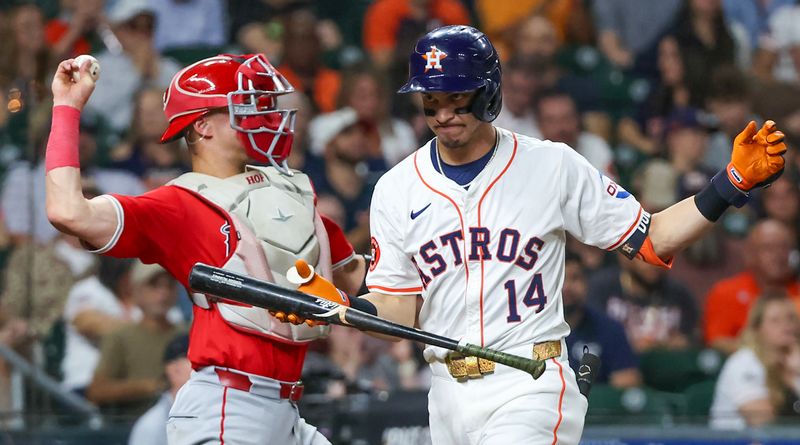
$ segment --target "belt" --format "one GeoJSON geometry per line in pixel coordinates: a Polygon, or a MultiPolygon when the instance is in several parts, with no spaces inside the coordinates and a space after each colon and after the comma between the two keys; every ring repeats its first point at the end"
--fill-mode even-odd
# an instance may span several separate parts
{"type": "MultiPolygon", "coordinates": [[[[479,378],[486,374],[494,372],[495,368],[495,362],[485,359],[472,356],[464,356],[458,353],[451,353],[446,356],[446,363],[448,371],[453,378],[460,379],[470,379],[479,378]]],[[[561,356],[561,340],[554,340],[534,344],[532,348],[532,357],[537,360],[544,360],[561,356]]]]}
{"type": "MultiPolygon", "coordinates": [[[[242,374],[229,371],[222,368],[215,368],[215,372],[219,379],[220,384],[224,386],[242,391],[249,392],[253,386],[253,383],[247,375],[242,374]]],[[[279,382],[279,398],[286,399],[293,401],[297,401],[302,397],[304,389],[303,383],[299,381],[294,383],[279,382]]]]}

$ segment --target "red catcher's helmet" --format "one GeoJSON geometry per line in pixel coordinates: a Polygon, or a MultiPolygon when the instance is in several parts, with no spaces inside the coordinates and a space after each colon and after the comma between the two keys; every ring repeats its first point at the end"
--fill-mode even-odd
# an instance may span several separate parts
{"type": "Polygon", "coordinates": [[[174,76],[164,96],[164,110],[169,124],[160,141],[166,142],[179,138],[195,120],[215,109],[228,108],[231,127],[235,129],[250,158],[261,163],[268,162],[284,174],[291,174],[286,162],[293,142],[296,109],[286,110],[276,108],[276,96],[294,92],[293,86],[274,68],[263,54],[233,55],[224,54],[202,60],[183,69],[174,76]]]}

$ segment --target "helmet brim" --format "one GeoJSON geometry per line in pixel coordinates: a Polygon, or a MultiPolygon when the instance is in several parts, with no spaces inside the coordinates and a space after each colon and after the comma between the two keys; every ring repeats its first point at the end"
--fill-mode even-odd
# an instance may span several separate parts
{"type": "Polygon", "coordinates": [[[203,110],[175,117],[169,124],[167,128],[160,138],[160,143],[165,143],[173,141],[180,138],[183,134],[186,128],[192,124],[197,119],[207,112],[209,110],[203,110]]]}
{"type": "Polygon", "coordinates": [[[484,81],[478,79],[461,76],[433,75],[429,76],[416,76],[412,78],[397,91],[401,94],[420,92],[467,92],[477,90],[484,86],[484,81]]]}

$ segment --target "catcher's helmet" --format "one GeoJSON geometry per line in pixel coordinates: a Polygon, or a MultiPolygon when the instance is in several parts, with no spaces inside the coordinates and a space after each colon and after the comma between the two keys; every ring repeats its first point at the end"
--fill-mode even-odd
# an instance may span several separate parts
{"type": "Polygon", "coordinates": [[[284,174],[291,174],[286,163],[293,141],[296,110],[277,109],[276,96],[293,92],[293,88],[262,54],[234,55],[223,54],[205,59],[188,66],[174,76],[164,96],[164,111],[170,123],[161,138],[162,143],[181,137],[195,120],[215,109],[228,109],[231,127],[236,131],[250,158],[258,162],[268,162],[284,174]]]}
{"type": "Polygon", "coordinates": [[[497,117],[501,109],[502,100],[501,85],[501,67],[497,52],[487,37],[480,31],[470,26],[455,25],[437,28],[419,39],[409,59],[409,81],[399,89],[398,93],[425,92],[460,92],[477,91],[470,106],[470,111],[480,120],[490,122],[497,117]]]}

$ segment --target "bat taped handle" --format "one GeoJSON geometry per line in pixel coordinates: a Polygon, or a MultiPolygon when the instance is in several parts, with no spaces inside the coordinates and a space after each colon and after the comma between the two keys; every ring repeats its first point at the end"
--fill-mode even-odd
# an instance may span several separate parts
{"type": "Polygon", "coordinates": [[[536,380],[541,376],[545,369],[545,363],[540,360],[530,359],[471,344],[459,345],[457,350],[464,355],[474,356],[486,359],[524,371],[532,375],[536,380]]]}

